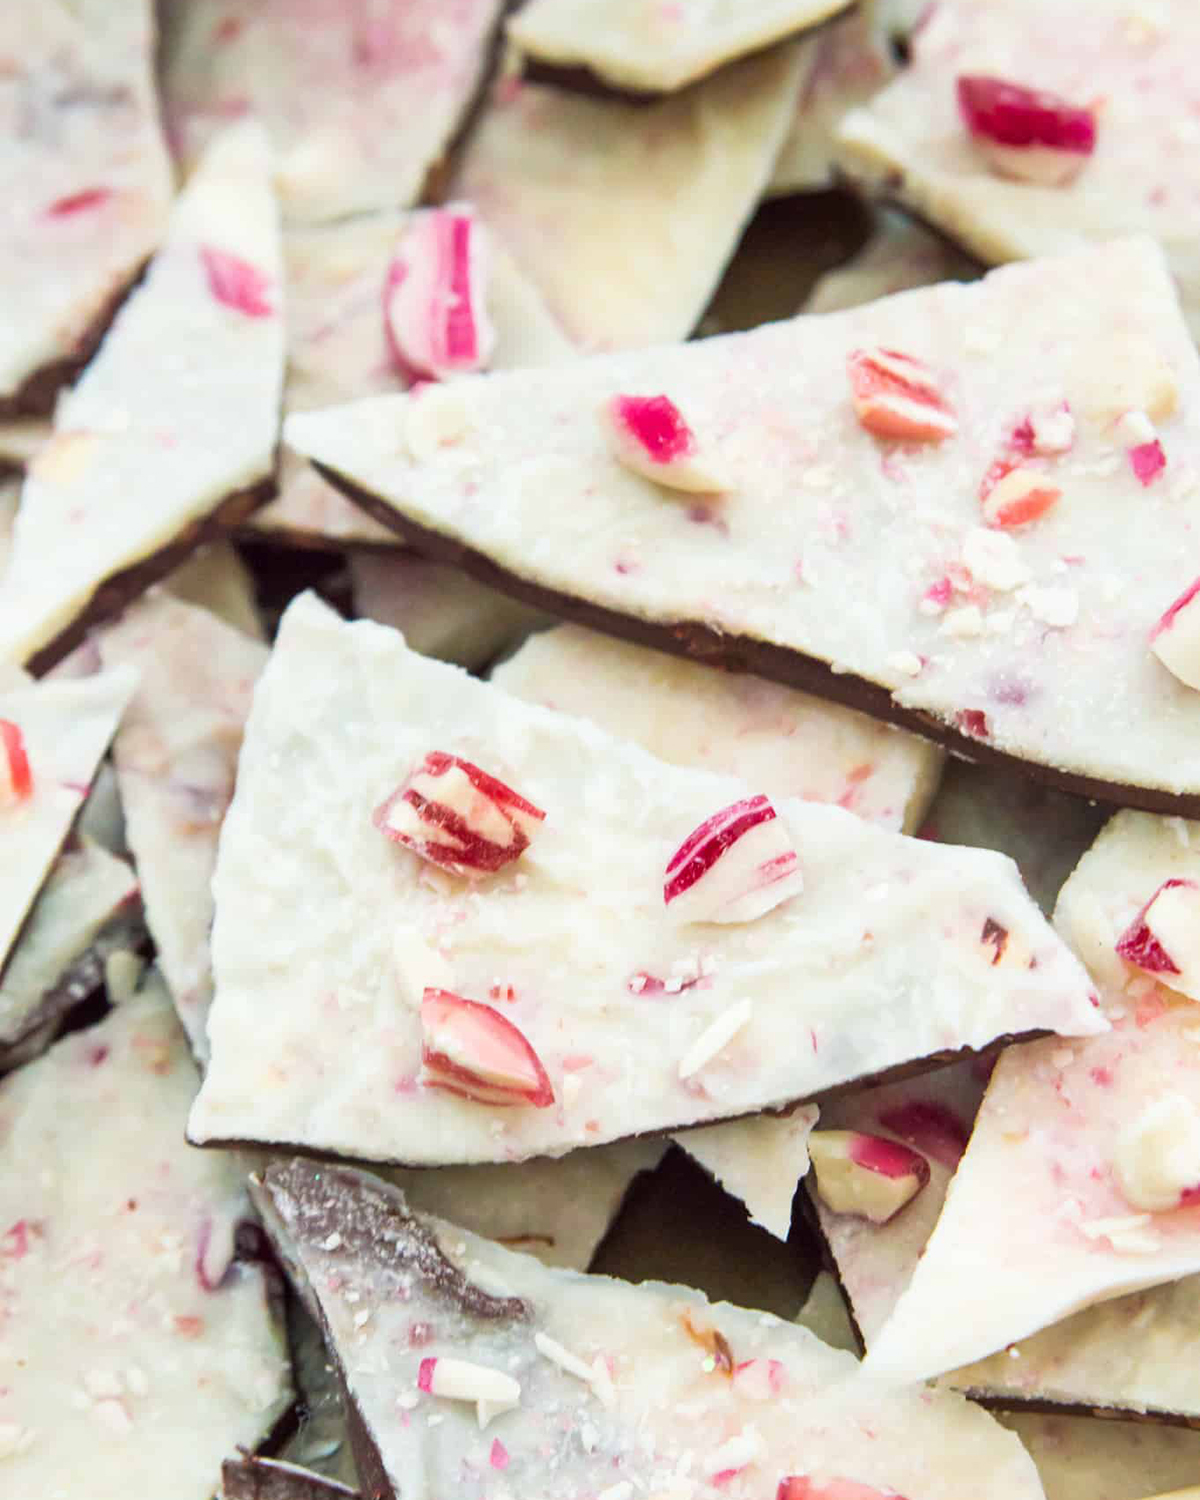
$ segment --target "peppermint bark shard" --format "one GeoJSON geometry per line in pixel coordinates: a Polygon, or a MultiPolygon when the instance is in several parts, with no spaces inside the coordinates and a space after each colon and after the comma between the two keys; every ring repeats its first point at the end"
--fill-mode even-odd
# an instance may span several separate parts
{"type": "Polygon", "coordinates": [[[6,288],[5,314],[0,332],[0,411],[49,411],[57,389],[90,353],[114,307],[161,238],[171,194],[170,167],[158,122],[152,75],[153,7],[145,0],[90,0],[78,6],[43,0],[10,0],[0,16],[0,55],[5,59],[6,91],[0,114],[0,161],[7,202],[5,232],[0,249],[0,280],[6,288]]]}
{"type": "Polygon", "coordinates": [[[3,1083],[5,1165],[0,1195],[0,1278],[5,1294],[7,1342],[21,1353],[6,1372],[3,1414],[5,1484],[13,1495],[68,1493],[86,1470],[88,1494],[104,1500],[152,1491],[166,1472],[180,1500],[208,1500],[218,1483],[221,1461],[240,1443],[253,1448],[270,1430],[290,1400],[285,1349],[268,1305],[265,1269],[237,1253],[239,1227],[250,1216],[240,1169],[232,1160],[189,1150],[182,1140],[182,1120],[195,1086],[194,1068],[166,997],[154,986],[122,1004],[102,1024],[69,1037],[3,1083]]]}
{"type": "Polygon", "coordinates": [[[499,0],[461,0],[449,8],[440,0],[389,0],[365,12],[328,0],[300,9],[284,0],[170,0],[164,20],[164,89],[166,118],[173,145],[185,163],[192,162],[223,120],[252,112],[266,123],[278,152],[281,198],[289,222],[313,223],[416,203],[476,93],[502,6],[499,0]]]}
{"type": "Polygon", "coordinates": [[[784,1117],[763,1115],[680,1132],[674,1138],[677,1144],[698,1162],[728,1194],[742,1201],[752,1221],[779,1239],[786,1240],[790,1231],[794,1190],[809,1168],[808,1140],[819,1113],[816,1106],[800,1106],[784,1117]]]}
{"type": "Polygon", "coordinates": [[[409,651],[395,633],[366,622],[347,625],[309,596],[289,609],[254,703],[214,880],[216,997],[208,1025],[213,1059],[190,1126],[192,1138],[297,1142],[414,1165],[509,1160],[781,1106],[879,1072],[1030,1030],[1089,1035],[1103,1027],[1082,971],[1032,907],[1009,863],[978,851],[944,850],[877,829],[840,810],[781,800],[775,810],[800,853],[805,892],[756,922],[723,926],[682,923],[663,904],[663,873],[677,845],[705,819],[749,793],[743,782],[666,765],[581,721],[530,705],[409,651]],[[483,768],[546,815],[520,861],[475,882],[442,872],[382,833],[372,815],[434,748],[483,768]],[[417,1082],[422,1053],[421,994],[431,985],[497,1010],[535,1052],[553,1087],[554,1107],[493,1109],[417,1082]],[[1020,937],[1037,966],[996,967],[980,934],[989,918],[1020,937]],[[752,992],[744,1024],[692,1074],[684,1064],[726,1025],[752,992]],[[946,914],[931,930],[928,911],[946,914]]]}
{"type": "Polygon", "coordinates": [[[883,827],[912,833],[922,822],[941,773],[941,754],[925,740],[899,733],[872,720],[752,676],[720,673],[575,626],[562,626],[534,636],[491,676],[508,693],[593,721],[608,732],[628,738],[672,764],[738,775],[774,795],[839,805],[883,827]]]}
{"type": "Polygon", "coordinates": [[[670,92],[701,77],[725,63],[821,22],[844,7],[844,0],[717,0],[702,7],[648,5],[645,0],[534,0],[507,23],[507,37],[522,52],[550,65],[585,68],[618,88],[646,92],[670,92]]]}
{"type": "Polygon", "coordinates": [[[129,845],[139,870],[148,924],[157,946],[160,965],[193,1050],[200,1059],[208,1057],[205,1024],[213,991],[209,939],[213,910],[210,888],[221,824],[232,796],[241,741],[255,683],[267,658],[266,647],[194,606],[159,593],[140,600],[98,638],[105,664],[125,664],[138,672],[139,685],[117,735],[114,752],[129,845]]]}
{"type": "MultiPolygon", "coordinates": [[[[0,721],[7,726],[5,750],[14,727],[19,733],[29,777],[28,794],[0,808],[0,825],[3,829],[4,860],[0,865],[0,968],[6,960],[30,909],[80,811],[104,753],[136,684],[133,673],[120,670],[93,677],[69,681],[10,686],[0,694],[0,721]]],[[[8,760],[3,761],[0,772],[8,773],[8,760]]]]}
{"type": "Polygon", "coordinates": [[[118,948],[135,945],[139,928],[138,884],[128,864],[87,840],[58,858],[19,938],[0,982],[0,1067],[33,1054],[50,1040],[61,1018],[80,1001],[102,986],[105,956],[118,948]]]}
{"type": "MultiPolygon", "coordinates": [[[[300,411],[365,396],[406,390],[414,373],[400,365],[388,336],[384,307],[397,246],[431,210],[408,214],[389,211],[320,227],[294,228],[284,235],[284,252],[287,271],[288,363],[284,400],[285,411],[300,411]]],[[[287,452],[282,456],[279,495],[252,518],[253,529],[290,540],[325,546],[331,542],[395,546],[395,536],[352,505],[309,466],[287,452]]],[[[497,336],[490,364],[496,368],[559,364],[572,356],[572,346],[549,314],[542,299],[487,227],[489,254],[485,309],[497,336]]]]}
{"type": "Polygon", "coordinates": [[[1164,164],[1178,158],[1190,164],[1188,145],[1194,133],[1190,94],[1178,68],[1178,58],[1200,41],[1200,16],[1188,0],[1171,0],[1152,9],[1132,9],[1121,0],[1065,0],[1051,7],[1029,0],[1006,6],[968,0],[933,12],[914,36],[912,63],[891,87],[844,121],[839,138],[842,164],[989,263],[1052,253],[1086,241],[1111,239],[1135,227],[1155,237],[1164,247],[1194,333],[1200,319],[1200,266],[1186,202],[1194,188],[1188,165],[1183,182],[1167,177],[1164,164]],[[1090,107],[1096,102],[1096,148],[1074,180],[1053,188],[999,174],[967,130],[954,94],[959,77],[980,73],[1090,107]]]}
{"type": "MultiPolygon", "coordinates": [[[[1113,951],[1123,932],[1162,881],[1200,876],[1200,833],[1193,824],[1123,812],[1110,824],[1063,891],[1055,918],[1094,969],[1113,1028],[1107,1034],[1067,1046],[1039,1043],[1006,1051],[994,1071],[969,1147],[947,1195],[945,1208],[909,1284],[869,1350],[868,1365],[891,1377],[920,1378],[977,1360],[1095,1303],[1200,1273],[1200,1212],[1183,1181],[1166,1208],[1143,1207],[1180,1165],[1174,1144],[1149,1130],[1163,1104],[1197,1099],[1200,1015],[1194,1003],[1166,986],[1172,974],[1142,974],[1113,951]],[[986,1264],[990,1296],[980,1305],[976,1280],[986,1264]]],[[[1096,1374],[1085,1337],[1079,1377],[1085,1383],[1096,1374]]],[[[1120,1393],[1109,1405],[1145,1405],[1145,1394],[1120,1393]]],[[[1052,1388],[1073,1375],[1046,1364],[1052,1388]]]]}
{"type": "Polygon", "coordinates": [[[852,1357],[824,1346],[806,1331],[669,1285],[626,1283],[556,1271],[408,1210],[401,1196],[366,1174],[293,1161],[269,1166],[257,1195],[285,1260],[311,1289],[358,1415],[359,1463],[368,1488],[383,1496],[430,1500],[466,1475],[483,1500],[522,1489],[555,1500],[628,1482],[650,1493],[708,1494],[719,1474],[720,1492],[741,1500],[771,1492],[785,1476],[850,1477],[885,1491],[949,1500],[960,1491],[970,1464],[974,1491],[985,1497],[1041,1497],[1031,1460],[983,1414],[950,1395],[890,1390],[864,1378],[852,1357]],[[447,1399],[439,1365],[464,1393],[500,1375],[516,1393],[505,1410],[488,1407],[481,1432],[473,1400],[447,1399]]]}
{"type": "Polygon", "coordinates": [[[977,279],[981,270],[976,262],[931,232],[894,211],[881,210],[874,233],[860,251],[846,263],[822,275],[800,311],[810,314],[834,312],[856,307],[902,291],[929,286],[945,280],[971,281],[977,279]]]}
{"type": "Polygon", "coordinates": [[[628,348],[686,338],[698,322],[764,190],[800,88],[802,59],[797,48],[788,45],[736,65],[678,97],[647,105],[574,95],[536,84],[497,85],[463,153],[454,181],[455,193],[475,203],[539,288],[553,316],[575,343],[586,348],[628,348]]]}
{"type": "Polygon", "coordinates": [[[174,207],[165,242],[141,285],[122,308],[99,353],[55,413],[55,436],[30,468],[22,492],[9,563],[0,586],[0,656],[49,665],[79,640],[88,621],[115,611],[127,596],[168,571],[217,523],[242,518],[262,496],[272,474],[283,367],[283,342],[279,237],[266,141],[255,126],[243,124],[216,141],[174,207]]]}
{"type": "Polygon", "coordinates": [[[620,635],[746,669],[844,701],[946,740],[975,758],[1013,757],[1066,787],[1176,812],[1200,806],[1200,697],[1167,672],[1149,650],[1148,635],[1161,610],[1190,583],[1188,496],[1200,476],[1200,370],[1160,254],[1148,241],[1132,240],[998,271],[975,285],[926,288],[841,314],[795,320],[692,345],[589,359],[549,376],[527,371],[456,383],[456,437],[420,459],[394,440],[409,415],[405,398],[386,398],[290,419],[286,438],[404,536],[523,598],[620,635]],[[718,501],[693,509],[621,468],[607,452],[595,410],[616,392],[668,393],[710,441],[729,481],[718,501]],[[894,350],[924,366],[926,388],[945,388],[938,419],[955,435],[901,446],[860,425],[851,397],[847,358],[865,349],[894,350]],[[1066,498],[1035,521],[1005,535],[988,524],[980,489],[1028,423],[1046,424],[1067,403],[1070,449],[1037,459],[1066,498]],[[1153,411],[1175,467],[1148,489],[1134,475],[1117,422],[1133,407],[1153,411]]]}

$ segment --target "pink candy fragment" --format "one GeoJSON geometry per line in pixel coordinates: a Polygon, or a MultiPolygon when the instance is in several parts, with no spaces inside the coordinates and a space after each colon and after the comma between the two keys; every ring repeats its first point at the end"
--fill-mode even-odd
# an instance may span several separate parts
{"type": "Polygon", "coordinates": [[[271,280],[262,270],[240,257],[212,246],[201,246],[200,253],[212,295],[217,301],[248,317],[258,318],[272,316],[275,310],[267,298],[271,280]]]}
{"type": "Polygon", "coordinates": [[[847,370],[853,405],[860,424],[875,436],[886,439],[916,442],[940,442],[958,432],[957,420],[931,369],[916,357],[891,349],[856,349],[847,358],[847,370]]]}
{"type": "Polygon", "coordinates": [[[485,231],[468,207],[454,206],[417,213],[398,241],[385,280],[383,304],[385,330],[394,360],[401,370],[437,380],[486,368],[494,348],[496,336],[487,312],[486,301],[489,257],[485,231]]]}
{"type": "Polygon", "coordinates": [[[965,1152],[971,1131],[952,1111],[938,1102],[917,1100],[882,1112],[877,1119],[881,1126],[908,1143],[926,1156],[953,1170],[965,1152]]]}
{"type": "Polygon", "coordinates": [[[33,793],[33,780],[22,731],[18,725],[6,719],[0,719],[0,805],[12,805],[27,800],[33,793]]]}
{"type": "Polygon", "coordinates": [[[61,197],[50,204],[45,211],[47,217],[56,218],[71,217],[101,207],[113,197],[113,190],[105,187],[94,187],[61,197]]]}
{"type": "Polygon", "coordinates": [[[838,1478],[819,1483],[806,1476],[792,1476],[780,1481],[775,1500],[904,1500],[896,1492],[877,1488],[854,1480],[838,1478]]]}
{"type": "Polygon", "coordinates": [[[1166,892],[1183,888],[1193,891],[1198,889],[1195,882],[1174,878],[1165,881],[1143,906],[1116,944],[1116,951],[1126,961],[1145,972],[1156,974],[1179,975],[1182,971],[1181,967],[1164,947],[1153,926],[1152,908],[1166,892]]]}
{"type": "Polygon", "coordinates": [[[734,803],[706,820],[689,835],[667,864],[663,902],[685,920],[731,923],[755,920],[798,893],[803,888],[797,854],[787,830],[767,797],[760,795],[734,803]]]}
{"type": "Polygon", "coordinates": [[[421,1081],[425,1086],[437,1088],[477,1102],[502,1106],[527,1105],[542,1109],[554,1103],[554,1091],[542,1062],[522,1032],[502,1014],[491,1007],[442,989],[426,988],[421,1005],[423,1040],[421,1081]]]}
{"type": "Polygon", "coordinates": [[[1143,486],[1150,485],[1166,467],[1166,457],[1161,442],[1157,439],[1137,445],[1127,450],[1131,466],[1136,477],[1143,486]]]}
{"type": "Polygon", "coordinates": [[[1094,111],[1073,105],[1053,93],[1031,89],[992,76],[963,75],[956,81],[959,108],[969,132],[999,174],[1048,186],[1064,186],[1076,177],[1096,146],[1096,127],[1094,111]]]}
{"type": "Polygon", "coordinates": [[[612,452],[625,467],[659,485],[691,493],[713,493],[725,487],[723,480],[704,452],[696,433],[677,404],[666,394],[651,395],[617,394],[601,406],[600,417],[612,452]]]}

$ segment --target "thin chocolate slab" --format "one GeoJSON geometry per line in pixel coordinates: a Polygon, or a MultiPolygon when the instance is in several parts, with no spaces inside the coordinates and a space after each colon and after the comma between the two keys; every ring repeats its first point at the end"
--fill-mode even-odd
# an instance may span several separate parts
{"type": "Polygon", "coordinates": [[[153,82],[154,8],[149,0],[111,0],[70,5],[36,0],[7,0],[0,14],[0,56],[4,56],[6,84],[0,110],[0,176],[4,180],[7,212],[0,252],[0,282],[5,288],[5,312],[0,328],[0,416],[49,413],[57,392],[89,357],[123,296],[162,237],[172,190],[170,167],[160,128],[153,82]]]}
{"type": "Polygon", "coordinates": [[[1052,1029],[1084,1036],[1102,1028],[1085,975],[1028,899],[1010,862],[983,851],[948,849],[881,830],[842,810],[783,798],[774,805],[798,851],[805,891],[751,923],[690,922],[664,906],[663,875],[674,848],[709,816],[755,792],[743,781],[667,764],[579,720],[528,704],[408,650],[399,635],[368,622],[345,623],[310,595],[289,608],[254,702],[214,881],[216,998],[208,1022],[213,1055],[189,1130],[197,1142],[258,1139],[416,1165],[514,1160],[776,1108],[903,1066],[928,1067],[941,1052],[988,1046],[1001,1034],[1052,1029]],[[372,813],[433,749],[479,761],[547,815],[520,864],[478,884],[436,869],[381,834],[372,813]],[[421,995],[430,984],[502,1008],[547,1068],[554,1106],[496,1109],[421,1084],[421,995]],[[1029,952],[1014,966],[993,964],[989,920],[1021,936],[1029,952]],[[693,1062],[693,1047],[737,1017],[740,1023],[707,1062],[693,1062]]]}
{"type": "Polygon", "coordinates": [[[173,208],[164,244],[142,284],[124,307],[86,373],[56,410],[54,435],[26,474],[13,532],[11,557],[0,588],[0,656],[45,667],[63,655],[92,622],[183,560],[196,544],[247,515],[272,480],[283,368],[279,235],[269,153],[262,130],[249,123],[233,127],[216,141],[173,208]]]}
{"type": "Polygon", "coordinates": [[[927,734],[980,761],[1012,760],[1065,789],[1165,812],[1200,811],[1200,695],[1170,674],[1149,649],[1154,622],[1192,581],[1190,498],[1200,472],[1200,370],[1159,251],[1146,240],[1133,240],[1000,270],[974,285],[950,284],[903,294],[862,308],[684,346],[589,359],[549,377],[526,371],[459,383],[434,397],[384,398],[289,419],[286,439],[421,550],[550,611],[633,639],[817,692],[927,734]],[[603,401],[623,392],[669,394],[724,474],[725,493],[690,502],[622,467],[608,448],[597,413],[603,401]],[[846,358],[861,347],[896,349],[925,361],[947,393],[960,430],[940,443],[891,444],[859,426],[852,403],[846,358]],[[1069,450],[1028,459],[1062,500],[1021,530],[1001,534],[989,525],[979,494],[990,472],[1064,401],[1070,408],[1069,450]],[[1152,484],[1139,481],[1117,422],[1129,408],[1156,413],[1167,465],[1152,484]],[[440,443],[421,444],[436,422],[440,443]]]}
{"type": "Polygon", "coordinates": [[[335,1500],[339,1497],[356,1497],[359,1492],[348,1486],[286,1461],[248,1455],[243,1458],[225,1461],[222,1467],[222,1484],[223,1500],[335,1500]]]}

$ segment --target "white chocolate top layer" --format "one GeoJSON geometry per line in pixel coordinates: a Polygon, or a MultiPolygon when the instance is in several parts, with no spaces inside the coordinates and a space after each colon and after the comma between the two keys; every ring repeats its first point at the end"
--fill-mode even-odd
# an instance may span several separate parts
{"type": "Polygon", "coordinates": [[[272,470],[283,372],[283,326],[279,237],[269,155],[262,131],[247,123],[231,129],[215,142],[174,207],[165,242],[143,282],[124,305],[100,351],[55,413],[55,435],[28,471],[15,524],[12,555],[0,586],[0,657],[24,662],[73,622],[106,579],[160,550],[230,495],[264,480],[272,470]]]}
{"type": "Polygon", "coordinates": [[[521,52],[553,65],[583,67],[617,87],[648,92],[670,92],[740,56],[761,50],[773,42],[821,22],[844,7],[845,0],[707,0],[702,4],[663,5],[655,0],[531,0],[506,24],[508,38],[521,52]]]}
{"type": "Polygon", "coordinates": [[[159,592],[144,597],[98,637],[105,664],[124,663],[138,671],[140,683],[117,735],[114,751],[128,842],[138,868],[148,925],[157,947],[159,964],[196,1057],[207,1058],[206,1019],[212,995],[210,932],[213,915],[211,884],[222,822],[233,793],[239,751],[255,683],[268,655],[265,647],[202,610],[159,592]]]}
{"type": "Polygon", "coordinates": [[[137,677],[129,670],[118,670],[94,677],[12,686],[0,693],[0,718],[16,725],[21,731],[32,778],[32,794],[28,799],[0,809],[4,856],[0,863],[0,966],[6,958],[26,916],[80,810],[98,766],[135,687],[137,677]]]}
{"type": "Polygon", "coordinates": [[[925,740],[877,723],[868,717],[747,674],[727,673],[567,624],[531,637],[491,678],[508,693],[589,719],[611,733],[629,738],[669,763],[736,775],[773,795],[838,805],[886,828],[913,833],[923,820],[941,774],[942,752],[925,740]]]}
{"type": "Polygon", "coordinates": [[[287,0],[172,0],[164,9],[164,110],[175,151],[190,165],[223,121],[251,112],[266,124],[279,156],[279,186],[285,217],[292,223],[313,223],[410,204],[419,200],[431,169],[439,162],[477,90],[503,0],[384,0],[365,11],[336,0],[312,0],[300,7],[287,0]]]}
{"type": "Polygon", "coordinates": [[[217,1485],[221,1460],[241,1444],[253,1447],[268,1433],[290,1400],[286,1352],[267,1303],[263,1266],[233,1259],[238,1226],[249,1217],[242,1167],[234,1157],[191,1150],[182,1139],[183,1117],[195,1087],[195,1069],[165,994],[152,984],[95,1027],[71,1035],[3,1083],[4,1170],[0,1175],[0,1284],[4,1302],[4,1390],[0,1398],[0,1468],[7,1495],[78,1494],[82,1475],[89,1498],[111,1500],[156,1493],[169,1473],[171,1494],[182,1500],[209,1500],[217,1485]]]}
{"type": "Polygon", "coordinates": [[[399,635],[364,621],[347,626],[310,596],[291,606],[255,698],[215,877],[214,959],[218,994],[208,1022],[213,1059],[189,1127],[193,1138],[297,1142],[411,1165],[513,1159],[780,1106],[908,1061],[1040,1028],[1087,1035],[1103,1027],[1083,972],[1033,908],[1009,862],[985,852],[943,848],[879,830],[838,809],[785,800],[776,807],[798,850],[805,892],[753,924],[714,926],[681,923],[663,907],[662,876],[673,850],[704,818],[755,790],[734,779],[671,767],[583,722],[530,705],[406,650],[399,635]],[[548,814],[520,863],[475,886],[433,870],[379,833],[371,813],[432,748],[474,759],[548,814]],[[554,1107],[495,1110],[418,1084],[422,1031],[395,964],[396,940],[404,935],[412,952],[433,950],[459,993],[485,1001],[493,984],[515,989],[503,1010],[539,1053],[556,1093],[554,1107]],[[748,1022],[698,1076],[680,1078],[681,1064],[695,1041],[749,995],[748,1022]],[[995,966],[980,933],[989,918],[1012,932],[1038,965],[995,966]]]}
{"type": "Polygon", "coordinates": [[[521,1493],[561,1500],[627,1483],[638,1493],[758,1500],[788,1476],[847,1477],[919,1500],[957,1500],[968,1488],[983,1500],[1040,1500],[1041,1488],[1028,1455],[983,1412],[949,1394],[887,1388],[863,1376],[853,1356],[828,1348],[807,1330],[658,1282],[640,1285],[552,1270],[435,1220],[404,1218],[403,1201],[367,1175],[291,1162],[271,1167],[259,1196],[286,1261],[311,1287],[385,1476],[403,1500],[428,1500],[467,1478],[481,1500],[521,1493]],[[501,1372],[519,1384],[519,1405],[493,1416],[480,1432],[474,1405],[419,1390],[420,1366],[425,1359],[463,1360],[501,1372]],[[761,1385],[739,1368],[755,1360],[761,1385]]]}
{"type": "Polygon", "coordinates": [[[1200,13],[1191,0],[1157,0],[1151,5],[1130,4],[1128,0],[1002,0],[960,0],[934,10],[914,36],[912,62],[886,91],[845,119],[840,134],[840,159],[853,173],[867,177],[987,263],[1057,253],[1085,243],[1137,232],[1153,236],[1166,251],[1193,333],[1200,332],[1200,259],[1194,227],[1196,118],[1194,79],[1186,63],[1200,44],[1200,13]],[[972,141],[958,111],[954,84],[961,74],[985,74],[1058,95],[1072,105],[1097,108],[1096,147],[1077,177],[1067,186],[1050,188],[997,176],[972,141]]]}
{"type": "Polygon", "coordinates": [[[171,196],[170,164],[160,130],[152,74],[154,42],[153,6],[146,0],[6,0],[0,11],[0,50],[6,82],[0,113],[0,174],[6,198],[5,231],[0,243],[0,283],[5,289],[4,317],[0,322],[0,399],[11,397],[42,367],[77,357],[87,337],[160,241],[171,196]]]}
{"type": "Polygon", "coordinates": [[[1147,240],[1132,240],[1002,269],[972,285],[949,284],[902,294],[854,311],[787,322],[689,345],[592,358],[553,373],[521,372],[464,380],[431,405],[390,396],[289,419],[286,441],[382,498],[407,520],[477,550],[512,576],[671,631],[685,621],[792,650],[886,688],[897,706],[922,711],[1015,757],[1120,786],[1200,793],[1200,695],[1179,683],[1148,650],[1152,624],[1195,576],[1190,540],[1200,473],[1200,369],[1159,250],[1147,240]],[[595,412],[614,392],[668,393],[729,475],[729,493],[692,507],[621,467],[609,453],[595,412]],[[876,346],[917,356],[933,368],[957,416],[958,433],[939,444],[887,444],[857,423],[845,363],[854,349],[876,346]],[[1009,536],[986,530],[978,489],[1026,417],[1066,400],[1074,417],[1073,449],[1046,462],[1064,498],[1036,522],[1009,536]],[[1148,489],[1136,479],[1115,423],[1127,409],[1155,410],[1168,468],[1148,489]],[[424,442],[436,414],[440,442],[424,442]],[[1004,568],[990,554],[1006,542],[1004,568]]]}
{"type": "Polygon", "coordinates": [[[1124,812],[1115,818],[1077,869],[1060,898],[1055,923],[1078,947],[1100,983],[1111,1032],[1077,1043],[1039,1042],[1005,1051],[992,1076],[969,1147],[947,1193],[946,1206],[907,1287],[869,1349],[868,1364],[892,1378],[919,1378],[949,1370],[1005,1347],[1092,1304],[1200,1272],[1200,1206],[1141,1213],[1123,1194],[1114,1166],[1124,1128],[1167,1091],[1195,1098],[1200,1085],[1200,1013],[1195,1004],[1124,964],[1112,947],[1141,907],[1166,878],[1200,878],[1200,825],[1124,812]],[[977,1295],[986,1266],[988,1296],[977,1295]]]}
{"type": "Polygon", "coordinates": [[[803,72],[800,48],[790,45],[741,62],[677,97],[645,105],[573,94],[559,88],[500,80],[464,151],[453,192],[475,203],[541,291],[552,314],[574,342],[588,349],[621,349],[686,338],[698,323],[764,191],[793,112],[803,72]]]}

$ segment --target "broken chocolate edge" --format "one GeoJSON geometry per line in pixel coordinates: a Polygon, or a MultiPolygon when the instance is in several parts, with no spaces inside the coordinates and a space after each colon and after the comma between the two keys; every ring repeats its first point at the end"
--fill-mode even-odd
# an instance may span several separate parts
{"type": "Polygon", "coordinates": [[[226,1459],[222,1466],[222,1487],[224,1500],[334,1500],[338,1497],[358,1496],[359,1492],[341,1483],[295,1465],[251,1454],[235,1459],[226,1459]]]}
{"type": "Polygon", "coordinates": [[[613,636],[725,670],[752,674],[838,703],[942,745],[961,758],[983,765],[1015,769],[1026,777],[1088,799],[1165,815],[1200,818],[1200,793],[1173,793],[1160,789],[1114,783],[1029,760],[995,748],[927,712],[898,706],[886,688],[849,672],[836,672],[826,663],[796,650],[752,637],[722,632],[699,621],[650,621],[529,581],[502,568],[485,554],[401,515],[392,505],[319,461],[312,462],[322,477],[428,559],[459,568],[482,583],[535,608],[613,636]]]}

